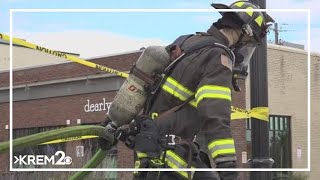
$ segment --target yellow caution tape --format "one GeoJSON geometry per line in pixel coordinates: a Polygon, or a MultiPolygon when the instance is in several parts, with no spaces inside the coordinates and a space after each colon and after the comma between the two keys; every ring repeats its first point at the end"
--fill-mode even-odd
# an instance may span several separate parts
{"type": "MultiPolygon", "coordinates": [[[[69,60],[83,65],[97,69],[120,76],[126,78],[128,77],[128,74],[123,72],[118,71],[110,68],[87,61],[71,55],[68,55],[62,52],[56,51],[27,42],[21,39],[16,38],[12,38],[13,43],[21,45],[39,51],[69,60]]],[[[261,120],[268,121],[269,117],[268,116],[268,107],[260,107],[254,108],[250,111],[244,109],[238,108],[232,106],[232,111],[231,118],[232,120],[239,119],[251,118],[252,117],[261,120]]],[[[3,39],[7,41],[10,41],[10,36],[3,34],[0,33],[0,39],[3,39]]],[[[58,140],[56,141],[63,142],[67,142],[65,141],[58,140]]]]}
{"type": "Polygon", "coordinates": [[[244,119],[253,117],[254,118],[265,121],[269,121],[269,108],[267,107],[258,107],[254,108],[250,111],[243,109],[242,109],[235,107],[232,106],[231,108],[232,112],[231,117],[232,120],[239,119],[244,119]]]}
{"type": "MultiPolygon", "coordinates": [[[[12,38],[13,43],[21,45],[38,51],[44,52],[48,54],[52,55],[69,60],[83,65],[97,69],[110,73],[126,78],[128,77],[128,74],[123,72],[118,71],[104,66],[96,64],[92,62],[84,60],[74,56],[66,54],[62,52],[58,51],[56,51],[43,47],[37,45],[17,38],[12,38]]],[[[10,36],[4,34],[0,34],[0,39],[3,39],[7,41],[10,41],[10,36]]]]}
{"type": "Polygon", "coordinates": [[[97,138],[99,136],[91,135],[87,135],[85,136],[79,136],[66,138],[54,140],[39,144],[40,145],[48,144],[52,144],[66,142],[78,140],[89,139],[93,138],[97,138]]]}

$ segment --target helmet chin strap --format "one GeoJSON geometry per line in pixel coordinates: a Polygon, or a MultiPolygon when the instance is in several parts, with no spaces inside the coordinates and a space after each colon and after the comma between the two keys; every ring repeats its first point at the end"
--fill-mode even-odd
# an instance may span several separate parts
{"type": "Polygon", "coordinates": [[[236,44],[235,42],[234,44],[230,46],[230,49],[233,51],[237,48],[241,46],[241,43],[244,36],[244,32],[242,31],[237,41],[236,40],[236,44]]]}
{"type": "Polygon", "coordinates": [[[253,32],[251,27],[247,24],[244,24],[242,28],[241,34],[240,35],[238,39],[235,44],[234,44],[229,48],[233,51],[237,48],[241,47],[243,44],[243,42],[242,42],[246,34],[247,35],[250,37],[254,36],[253,35],[253,32]]]}

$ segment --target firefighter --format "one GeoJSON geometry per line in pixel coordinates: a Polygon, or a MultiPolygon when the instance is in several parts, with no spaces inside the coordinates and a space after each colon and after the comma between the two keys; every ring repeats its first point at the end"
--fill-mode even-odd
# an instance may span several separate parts
{"type": "MultiPolygon", "coordinates": [[[[159,90],[149,100],[146,109],[147,116],[137,117],[132,124],[135,130],[139,129],[139,132],[135,133],[132,147],[136,150],[135,159],[135,168],[211,168],[210,157],[217,168],[236,168],[236,149],[230,126],[231,104],[231,96],[232,90],[240,91],[237,82],[237,78],[242,75],[247,75],[247,67],[252,54],[259,43],[266,35],[269,24],[273,19],[265,13],[250,11],[250,9],[259,9],[257,5],[247,1],[237,1],[229,6],[222,4],[211,4],[215,9],[249,9],[244,12],[221,12],[222,17],[210,27],[207,31],[180,37],[166,48],[172,59],[179,59],[176,64],[168,68],[165,78],[159,85],[159,90]],[[208,154],[203,153],[195,141],[196,137],[201,131],[208,154]]],[[[203,172],[199,171],[191,172],[186,171],[164,172],[140,172],[134,172],[134,179],[197,179],[201,180],[210,179],[232,180],[237,178],[237,172],[219,172],[218,176],[213,172],[203,172]]],[[[100,137],[99,144],[102,149],[110,149],[117,141],[109,143],[100,137]]],[[[108,119],[103,125],[108,125],[108,119]]],[[[125,141],[129,138],[120,138],[125,141]]]]}

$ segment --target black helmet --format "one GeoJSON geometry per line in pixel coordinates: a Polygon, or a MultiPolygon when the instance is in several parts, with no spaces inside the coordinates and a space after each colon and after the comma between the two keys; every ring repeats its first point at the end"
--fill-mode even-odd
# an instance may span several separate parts
{"type": "Polygon", "coordinates": [[[269,15],[264,12],[250,11],[250,9],[260,9],[260,7],[248,1],[238,1],[233,3],[229,6],[222,4],[214,4],[216,3],[211,4],[211,6],[217,9],[248,9],[248,11],[236,12],[220,12],[220,14],[222,14],[223,18],[228,16],[229,21],[230,21],[229,17],[235,26],[236,25],[243,29],[246,33],[247,34],[251,37],[253,36],[256,41],[260,42],[262,38],[264,38],[267,33],[268,28],[271,24],[269,23],[274,21],[269,15]]]}

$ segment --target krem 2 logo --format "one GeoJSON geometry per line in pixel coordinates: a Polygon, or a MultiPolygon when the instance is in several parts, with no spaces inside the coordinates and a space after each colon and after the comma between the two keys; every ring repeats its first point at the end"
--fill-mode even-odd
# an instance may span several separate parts
{"type": "Polygon", "coordinates": [[[54,165],[69,165],[72,163],[72,159],[70,156],[66,156],[64,151],[57,151],[55,154],[50,157],[49,157],[45,155],[24,155],[14,156],[14,164],[25,165],[45,165],[49,164],[54,165]]]}

